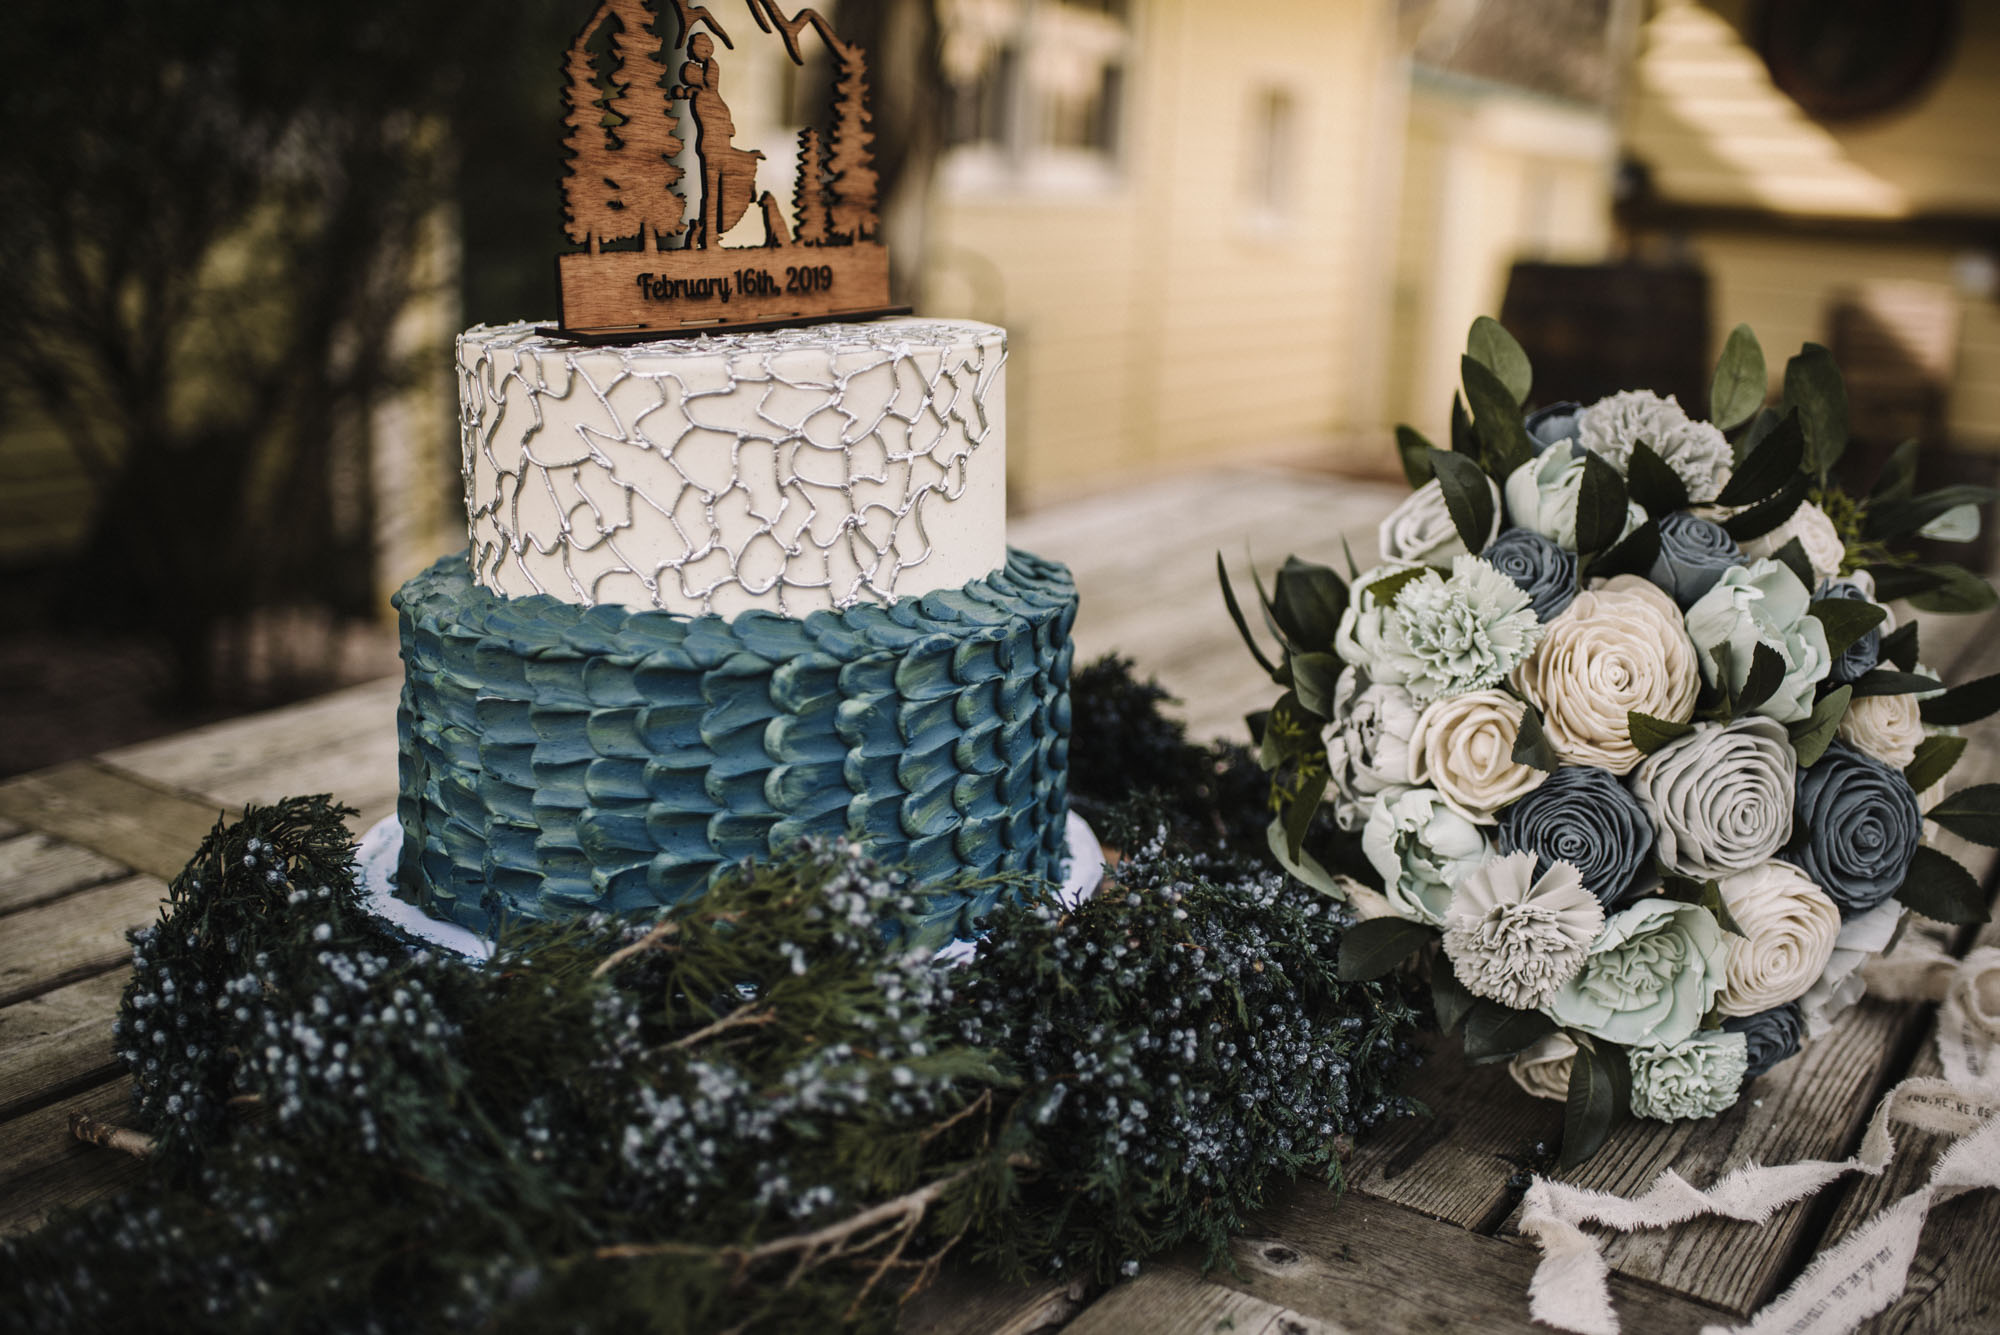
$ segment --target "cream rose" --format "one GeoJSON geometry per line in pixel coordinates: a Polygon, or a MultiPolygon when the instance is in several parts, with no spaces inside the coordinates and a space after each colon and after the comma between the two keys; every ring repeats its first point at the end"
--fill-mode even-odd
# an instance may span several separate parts
{"type": "Polygon", "coordinates": [[[1432,703],[1419,717],[1409,743],[1411,783],[1432,785],[1454,810],[1479,824],[1493,824],[1498,810],[1541,785],[1548,773],[1511,759],[1524,709],[1521,702],[1499,690],[1482,690],[1445,698],[1432,703]]]}
{"type": "MultiPolygon", "coordinates": [[[[1438,564],[1467,551],[1448,510],[1439,481],[1435,477],[1417,489],[1381,521],[1378,530],[1378,545],[1383,562],[1411,562],[1438,564]]],[[[1493,501],[1493,522],[1481,549],[1498,534],[1502,507],[1499,487],[1488,477],[1487,482],[1493,501]]]]}
{"type": "Polygon", "coordinates": [[[1569,1083],[1577,1045],[1567,1034],[1559,1031],[1544,1036],[1533,1045],[1509,1059],[1508,1072],[1519,1086],[1532,1097],[1562,1101],[1567,1101],[1569,1083]]]}
{"type": "Polygon", "coordinates": [[[1832,521],[1819,506],[1810,501],[1803,501],[1788,519],[1764,535],[1743,541],[1740,546],[1745,555],[1752,559],[1772,557],[1794,537],[1798,538],[1815,576],[1815,584],[1837,578],[1846,555],[1845,545],[1832,521]]]}
{"type": "Polygon", "coordinates": [[[1564,612],[1548,624],[1542,645],[1514,672],[1514,682],[1542,711],[1544,730],[1562,762],[1625,774],[1643,757],[1628,735],[1628,712],[1637,711],[1668,721],[1683,722],[1692,717],[1701,678],[1699,662],[1676,603],[1656,586],[1637,575],[1616,577],[1576,597],[1564,612]]]}
{"type": "Polygon", "coordinates": [[[1797,867],[1784,861],[1773,861],[1718,881],[1724,903],[1746,936],[1726,935],[1727,956],[1724,987],[1716,1005],[1724,1016],[1752,1015],[1803,997],[1825,972],[1841,928],[1840,911],[1833,901],[1797,867]]]}
{"type": "Polygon", "coordinates": [[[1837,726],[1837,736],[1857,749],[1897,770],[1905,769],[1913,760],[1918,747],[1927,735],[1920,717],[1918,695],[1904,694],[1866,696],[1852,700],[1845,714],[1837,726]]]}

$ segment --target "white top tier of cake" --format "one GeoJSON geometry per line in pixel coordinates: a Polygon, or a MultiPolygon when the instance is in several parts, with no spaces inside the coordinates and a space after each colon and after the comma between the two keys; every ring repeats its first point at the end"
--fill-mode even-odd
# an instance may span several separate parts
{"type": "Polygon", "coordinates": [[[1005,331],[972,321],[887,319],[597,347],[573,344],[525,324],[473,328],[457,341],[463,465],[474,581],[503,596],[547,594],[566,601],[725,615],[758,608],[793,616],[957,588],[1005,562],[1005,331]]]}

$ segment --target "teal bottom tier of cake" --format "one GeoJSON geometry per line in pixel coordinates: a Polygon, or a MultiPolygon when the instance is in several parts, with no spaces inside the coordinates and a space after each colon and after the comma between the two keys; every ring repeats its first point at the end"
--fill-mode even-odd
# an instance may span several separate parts
{"type": "MultiPolygon", "coordinates": [[[[735,862],[781,854],[806,835],[857,836],[885,864],[908,866],[923,883],[1009,871],[1059,881],[1064,850],[1074,589],[1064,566],[1012,550],[1005,568],[956,590],[794,619],[752,611],[729,620],[496,595],[473,584],[463,554],[440,561],[396,594],[406,679],[399,709],[401,858],[396,893],[434,915],[489,934],[504,919],[549,919],[590,911],[627,912],[679,903],[735,862]]],[[[935,893],[925,937],[968,934],[996,891],[935,893]]]]}

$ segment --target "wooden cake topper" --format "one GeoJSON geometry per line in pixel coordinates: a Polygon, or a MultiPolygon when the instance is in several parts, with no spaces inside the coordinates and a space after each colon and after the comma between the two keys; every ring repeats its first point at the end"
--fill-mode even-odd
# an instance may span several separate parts
{"type": "Polygon", "coordinates": [[[838,68],[829,140],[810,125],[801,132],[790,207],[758,183],[764,153],[738,147],[716,48],[734,44],[708,7],[683,0],[664,0],[676,24],[671,44],[656,31],[653,0],[602,0],[565,57],[568,165],[563,182],[566,236],[580,249],[558,256],[562,335],[590,342],[880,316],[908,310],[889,306],[887,250],[877,239],[877,177],[871,163],[866,52],[842,40],[820,13],[808,7],[787,18],[777,0],[746,0],[759,29],[780,38],[794,63],[805,64],[799,36],[810,25],[838,68]],[[762,245],[724,247],[722,237],[755,206],[761,214],[762,245]],[[607,74],[595,49],[611,24],[607,74]],[[671,80],[665,59],[673,52],[685,57],[671,80]],[[682,166],[691,147],[695,170],[682,166]]]}

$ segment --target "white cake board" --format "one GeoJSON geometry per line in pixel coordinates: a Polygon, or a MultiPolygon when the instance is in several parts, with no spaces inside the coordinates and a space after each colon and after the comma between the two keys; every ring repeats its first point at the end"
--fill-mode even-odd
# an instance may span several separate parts
{"type": "MultiPolygon", "coordinates": [[[[366,910],[406,936],[473,960],[484,960],[491,956],[492,943],[481,935],[459,925],[435,919],[416,906],[396,897],[393,883],[403,842],[399,821],[392,814],[371,827],[361,839],[357,853],[358,873],[366,910]]],[[[1085,820],[1073,810],[1067,813],[1066,830],[1067,853],[1065,878],[1057,894],[1065,908],[1073,908],[1096,889],[1106,869],[1098,841],[1085,820]]],[[[973,941],[955,941],[937,952],[940,960],[954,965],[971,958],[977,946],[973,941]]]]}

